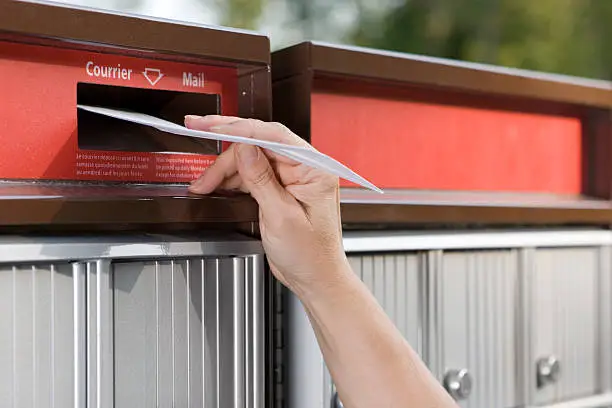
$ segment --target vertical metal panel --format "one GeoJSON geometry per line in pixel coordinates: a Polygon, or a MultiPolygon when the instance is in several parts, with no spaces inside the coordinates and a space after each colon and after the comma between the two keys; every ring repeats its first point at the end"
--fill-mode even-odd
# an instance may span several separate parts
{"type": "Polygon", "coordinates": [[[444,252],[439,279],[435,283],[438,287],[435,294],[440,298],[436,312],[437,338],[440,344],[436,349],[437,374],[442,381],[447,370],[456,369],[468,369],[473,379],[473,389],[468,398],[458,403],[465,408],[514,407],[522,404],[517,393],[517,380],[516,363],[517,355],[516,322],[518,271],[518,254],[513,251],[444,252]]]}
{"type": "Polygon", "coordinates": [[[421,257],[417,254],[389,254],[379,255],[349,256],[349,261],[354,271],[370,289],[387,314],[410,344],[418,353],[422,354],[422,329],[421,324],[423,309],[421,303],[420,289],[422,276],[421,257]]]}
{"type": "Polygon", "coordinates": [[[205,347],[203,323],[204,287],[205,262],[201,260],[195,260],[186,264],[187,282],[188,290],[186,294],[188,313],[188,322],[187,326],[188,332],[188,371],[189,375],[187,399],[188,398],[188,407],[203,407],[206,395],[206,388],[204,384],[204,374],[205,358],[204,353],[205,347]]]}
{"type": "Polygon", "coordinates": [[[262,270],[260,257],[250,257],[248,261],[244,258],[173,260],[116,263],[113,267],[114,297],[115,387],[116,408],[157,406],[246,407],[261,408],[263,401],[263,344],[259,336],[263,336],[262,270]],[[260,380],[247,383],[246,376],[260,380]]]}
{"type": "Polygon", "coordinates": [[[439,340],[442,335],[442,326],[441,314],[442,296],[440,295],[441,279],[443,274],[442,251],[430,251],[426,256],[427,272],[425,275],[424,284],[420,286],[425,294],[425,298],[422,304],[424,311],[424,322],[425,340],[423,353],[431,371],[440,377],[444,374],[444,365],[442,350],[442,342],[439,340]]]}
{"type": "Polygon", "coordinates": [[[286,297],[286,303],[287,355],[286,366],[287,374],[287,397],[286,406],[293,408],[326,408],[330,406],[332,384],[327,380],[325,363],[316,336],[303,305],[294,293],[288,293],[286,297]]]}
{"type": "Polygon", "coordinates": [[[611,316],[612,310],[612,248],[607,246],[601,247],[598,260],[597,287],[599,299],[597,315],[597,323],[599,327],[597,338],[598,342],[597,350],[598,356],[597,360],[598,364],[598,392],[604,393],[612,390],[612,320],[611,316]]]}
{"type": "Polygon", "coordinates": [[[247,399],[247,403],[246,408],[263,408],[265,403],[265,397],[264,393],[265,385],[265,371],[264,356],[265,352],[264,335],[264,294],[264,272],[263,264],[260,257],[251,256],[247,258],[247,265],[245,273],[246,333],[252,335],[246,341],[247,351],[245,357],[247,364],[247,373],[245,390],[247,399]]]}
{"type": "Polygon", "coordinates": [[[75,311],[85,306],[79,303],[75,308],[75,302],[82,298],[75,292],[80,289],[76,283],[77,272],[69,263],[54,265],[0,265],[0,404],[4,407],[71,407],[76,406],[78,396],[82,394],[75,373],[75,368],[79,366],[78,355],[78,347],[75,343],[79,338],[76,333],[75,311]]]}
{"type": "Polygon", "coordinates": [[[517,371],[518,375],[517,392],[521,399],[526,404],[531,404],[534,397],[535,370],[534,370],[531,356],[533,352],[534,344],[534,339],[532,323],[533,319],[532,315],[533,305],[533,272],[534,262],[533,262],[535,250],[532,248],[524,248],[519,251],[519,273],[518,286],[519,300],[517,306],[517,371]]]}
{"type": "Polygon", "coordinates": [[[203,326],[208,345],[204,350],[206,356],[205,361],[206,365],[203,368],[205,380],[205,387],[207,395],[205,399],[206,407],[217,408],[221,407],[219,376],[221,363],[220,348],[220,315],[219,311],[220,297],[220,283],[221,261],[217,259],[215,260],[208,260],[206,270],[211,272],[204,275],[205,287],[205,298],[203,303],[205,308],[203,326]]]}
{"type": "Polygon", "coordinates": [[[87,391],[87,406],[91,408],[113,408],[113,343],[112,288],[109,261],[92,261],[85,264],[87,272],[86,284],[87,288],[86,303],[87,301],[86,326],[87,391]]]}
{"type": "Polygon", "coordinates": [[[533,312],[534,350],[532,361],[534,371],[537,359],[553,355],[560,361],[561,375],[557,383],[540,388],[535,394],[535,403],[545,404],[592,395],[597,390],[597,333],[598,291],[596,287],[599,264],[599,248],[557,248],[536,250],[534,260],[534,287],[533,312]]]}

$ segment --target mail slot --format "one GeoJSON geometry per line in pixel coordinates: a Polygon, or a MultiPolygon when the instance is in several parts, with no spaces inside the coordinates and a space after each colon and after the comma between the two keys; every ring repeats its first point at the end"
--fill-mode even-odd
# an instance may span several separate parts
{"type": "Polygon", "coordinates": [[[0,155],[5,158],[0,165],[0,180],[33,180],[160,183],[177,183],[191,181],[212,163],[224,147],[216,142],[199,142],[84,112],[77,110],[77,104],[113,107],[149,113],[182,125],[185,115],[225,114],[266,119],[270,111],[269,86],[269,40],[262,35],[115,15],[26,2],[12,2],[0,8],[0,87],[2,91],[0,110],[4,118],[0,124],[0,155]]]}

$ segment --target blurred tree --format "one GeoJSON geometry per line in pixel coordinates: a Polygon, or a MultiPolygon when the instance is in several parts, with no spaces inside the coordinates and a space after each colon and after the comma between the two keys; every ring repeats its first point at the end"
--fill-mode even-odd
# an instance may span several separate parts
{"type": "Polygon", "coordinates": [[[257,29],[259,20],[267,3],[266,0],[223,0],[218,1],[221,11],[221,25],[252,30],[257,29]]]}
{"type": "Polygon", "coordinates": [[[362,13],[361,20],[349,37],[349,41],[364,46],[521,68],[598,78],[609,78],[612,70],[612,48],[611,43],[612,1],[607,0],[405,0],[381,17],[373,19],[362,13]]]}

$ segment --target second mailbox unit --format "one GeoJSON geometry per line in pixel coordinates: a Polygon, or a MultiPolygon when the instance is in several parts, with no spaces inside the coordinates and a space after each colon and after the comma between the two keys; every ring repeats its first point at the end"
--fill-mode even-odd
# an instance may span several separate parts
{"type": "MultiPolygon", "coordinates": [[[[341,195],[346,251],[357,274],[363,279],[400,330],[461,407],[472,408],[545,406],[574,401],[582,408],[612,403],[610,336],[610,256],[612,212],[609,169],[612,134],[612,83],[403,54],[309,42],[275,52],[272,57],[274,117],[322,151],[334,156],[386,191],[382,196],[355,188],[344,180],[341,195]]],[[[289,399],[292,408],[341,406],[299,303],[289,295],[287,356],[289,399]]]]}

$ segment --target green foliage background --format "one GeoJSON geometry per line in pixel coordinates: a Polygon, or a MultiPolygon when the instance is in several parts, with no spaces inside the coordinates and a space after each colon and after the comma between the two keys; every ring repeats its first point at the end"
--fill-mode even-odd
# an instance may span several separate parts
{"type": "Polygon", "coordinates": [[[258,30],[260,18],[266,7],[277,7],[283,1],[292,15],[288,24],[292,29],[301,28],[302,38],[325,40],[325,29],[334,26],[331,10],[341,4],[348,5],[357,11],[355,20],[340,39],[343,43],[477,62],[603,79],[612,79],[612,0],[377,0],[225,0],[223,4],[223,23],[229,26],[258,30]]]}
{"type": "Polygon", "coordinates": [[[357,26],[351,37],[355,43],[372,47],[425,54],[463,60],[597,78],[610,78],[612,71],[612,0],[433,0],[427,1],[407,0],[389,11],[381,20],[367,21],[357,26]]]}

